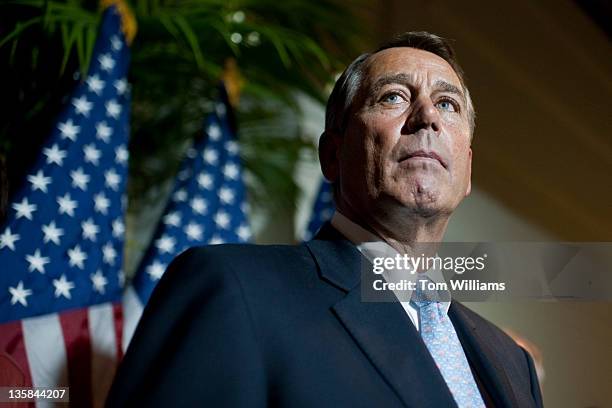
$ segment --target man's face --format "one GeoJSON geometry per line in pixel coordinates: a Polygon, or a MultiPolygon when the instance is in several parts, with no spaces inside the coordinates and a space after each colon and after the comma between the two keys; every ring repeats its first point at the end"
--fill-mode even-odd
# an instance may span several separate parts
{"type": "Polygon", "coordinates": [[[388,49],[375,54],[366,61],[362,84],[355,98],[346,131],[336,139],[336,160],[340,200],[360,213],[377,213],[392,217],[413,214],[427,217],[439,214],[450,214],[470,191],[471,163],[470,133],[467,106],[460,81],[453,69],[445,60],[432,53],[412,48],[403,47],[388,49]]]}

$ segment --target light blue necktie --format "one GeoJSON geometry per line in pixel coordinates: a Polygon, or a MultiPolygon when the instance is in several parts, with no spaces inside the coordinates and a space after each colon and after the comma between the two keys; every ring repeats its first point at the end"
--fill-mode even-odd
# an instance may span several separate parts
{"type": "Polygon", "coordinates": [[[447,303],[439,301],[441,296],[435,291],[422,290],[420,281],[418,281],[416,290],[413,294],[412,301],[419,311],[420,334],[449,388],[459,408],[484,408],[485,406],[471,371],[466,357],[451,321],[447,313],[447,303]]]}

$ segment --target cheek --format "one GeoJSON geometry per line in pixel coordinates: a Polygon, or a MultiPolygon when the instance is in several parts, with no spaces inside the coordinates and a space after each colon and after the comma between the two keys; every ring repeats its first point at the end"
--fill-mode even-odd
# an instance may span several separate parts
{"type": "Polygon", "coordinates": [[[444,189],[453,196],[464,196],[468,186],[471,174],[470,167],[470,146],[469,133],[463,126],[448,126],[444,135],[448,144],[448,152],[451,158],[448,182],[450,184],[444,189]]]}
{"type": "Polygon", "coordinates": [[[396,135],[400,135],[399,131],[387,128],[379,128],[366,139],[368,178],[368,182],[373,189],[377,191],[385,188],[384,184],[392,178],[397,169],[393,154],[394,148],[398,142],[396,135]]]}
{"type": "Polygon", "coordinates": [[[463,169],[469,161],[470,139],[470,135],[467,127],[462,124],[456,123],[454,125],[446,127],[445,137],[448,139],[448,144],[455,168],[459,168],[463,169]]]}
{"type": "Polygon", "coordinates": [[[452,176],[453,189],[460,193],[465,192],[468,184],[469,184],[471,176],[469,154],[469,147],[459,145],[453,153],[454,161],[452,176]]]}
{"type": "Polygon", "coordinates": [[[371,149],[368,145],[370,144],[369,139],[361,126],[353,125],[346,129],[339,159],[342,183],[347,190],[347,194],[355,195],[356,194],[361,195],[364,188],[364,180],[368,180],[370,172],[369,165],[371,161],[371,149]]]}
{"type": "Polygon", "coordinates": [[[380,112],[376,112],[369,115],[364,115],[361,119],[359,127],[354,134],[357,136],[353,142],[362,145],[361,162],[356,162],[356,165],[365,167],[369,177],[374,177],[379,178],[387,172],[392,154],[393,147],[397,144],[402,124],[391,115],[380,112]]]}
{"type": "Polygon", "coordinates": [[[458,132],[462,133],[467,132],[469,135],[469,124],[467,119],[464,115],[453,112],[441,112],[441,118],[444,124],[447,129],[453,129],[454,132],[458,132]]]}

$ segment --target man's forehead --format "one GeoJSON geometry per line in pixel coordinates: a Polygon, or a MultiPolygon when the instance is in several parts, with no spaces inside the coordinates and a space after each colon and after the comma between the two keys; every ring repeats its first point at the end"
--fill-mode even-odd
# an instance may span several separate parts
{"type": "Polygon", "coordinates": [[[412,78],[413,80],[426,79],[433,84],[442,80],[455,85],[461,88],[461,83],[456,73],[449,63],[440,56],[424,50],[408,47],[395,47],[380,51],[370,56],[366,62],[364,81],[371,86],[375,84],[378,80],[384,77],[390,77],[400,75],[405,78],[412,78]]]}

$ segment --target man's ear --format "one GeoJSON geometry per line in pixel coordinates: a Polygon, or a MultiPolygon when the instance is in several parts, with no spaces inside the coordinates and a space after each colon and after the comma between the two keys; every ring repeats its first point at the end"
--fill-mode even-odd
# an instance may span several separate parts
{"type": "Polygon", "coordinates": [[[466,198],[471,192],[471,183],[472,163],[472,150],[473,149],[469,148],[468,153],[468,164],[467,162],[468,170],[468,181],[465,196],[466,198]]]}
{"type": "Polygon", "coordinates": [[[334,132],[325,130],[320,137],[318,150],[320,163],[323,174],[328,181],[332,183],[336,182],[339,176],[339,162],[338,162],[340,143],[340,136],[334,132]]]}

